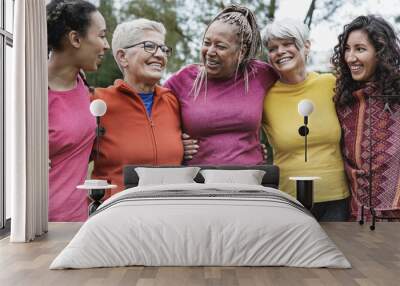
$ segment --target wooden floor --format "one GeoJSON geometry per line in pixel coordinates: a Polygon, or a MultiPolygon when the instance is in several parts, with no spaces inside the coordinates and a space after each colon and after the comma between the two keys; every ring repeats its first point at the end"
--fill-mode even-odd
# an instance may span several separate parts
{"type": "Polygon", "coordinates": [[[191,285],[225,285],[229,286],[240,285],[252,286],[271,285],[344,285],[348,286],[355,285],[368,286],[373,285],[392,286],[400,286],[400,222],[391,223],[378,223],[376,231],[370,231],[367,225],[361,226],[356,223],[323,223],[323,227],[350,261],[354,268],[348,270],[330,269],[312,269],[281,267],[132,267],[77,270],[48,270],[49,264],[68,242],[80,227],[79,223],[52,223],[48,234],[32,243],[24,244],[11,244],[7,238],[0,241],[0,286],[37,285],[66,285],[70,286],[105,285],[130,285],[143,286],[164,285],[168,286],[191,285]]]}

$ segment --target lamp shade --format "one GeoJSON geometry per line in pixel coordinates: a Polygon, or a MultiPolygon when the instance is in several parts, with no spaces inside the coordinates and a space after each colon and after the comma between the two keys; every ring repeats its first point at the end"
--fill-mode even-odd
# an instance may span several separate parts
{"type": "Polygon", "coordinates": [[[307,99],[302,99],[298,104],[298,112],[302,117],[308,116],[312,113],[314,109],[314,105],[312,101],[307,99]]]}
{"type": "Polygon", "coordinates": [[[95,99],[97,100],[93,100],[90,105],[90,111],[92,115],[97,117],[102,116],[106,113],[107,107],[106,103],[103,100],[99,99],[95,99]]]}

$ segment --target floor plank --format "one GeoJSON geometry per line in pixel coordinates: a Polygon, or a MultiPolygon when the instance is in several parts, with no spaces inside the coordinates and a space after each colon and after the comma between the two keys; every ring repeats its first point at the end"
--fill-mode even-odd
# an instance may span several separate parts
{"type": "Polygon", "coordinates": [[[398,275],[400,271],[400,222],[379,222],[375,231],[370,231],[368,225],[361,226],[356,223],[322,223],[323,228],[343,252],[352,264],[353,269],[315,269],[280,267],[128,267],[108,268],[77,270],[48,270],[50,263],[66,245],[82,225],[78,223],[51,223],[49,227],[49,233],[31,243],[9,243],[8,238],[0,240],[0,285],[4,286],[35,285],[85,286],[98,285],[174,286],[188,285],[199,286],[214,286],[218,285],[237,286],[295,285],[314,286],[326,285],[367,286],[400,286],[398,275]]]}

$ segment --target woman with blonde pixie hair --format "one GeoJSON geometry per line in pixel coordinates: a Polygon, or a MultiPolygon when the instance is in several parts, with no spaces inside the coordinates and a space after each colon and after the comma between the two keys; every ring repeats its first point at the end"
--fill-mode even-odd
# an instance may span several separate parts
{"type": "Polygon", "coordinates": [[[295,187],[294,182],[288,180],[290,176],[317,176],[322,179],[315,181],[315,202],[312,212],[318,220],[325,221],[335,220],[340,221],[346,220],[348,216],[348,198],[349,194],[344,171],[340,148],[341,131],[333,102],[335,79],[332,74],[321,74],[306,71],[306,64],[310,51],[309,30],[307,26],[301,22],[291,19],[287,19],[280,21],[276,21],[266,26],[262,33],[263,37],[263,43],[268,51],[269,63],[280,73],[280,78],[267,94],[264,103],[264,111],[263,126],[273,150],[273,162],[280,167],[280,190],[295,196],[295,187]],[[297,113],[298,103],[304,99],[310,99],[316,108],[309,118],[308,153],[308,162],[304,161],[304,138],[299,135],[298,130],[303,123],[303,118],[297,113]]]}
{"type": "Polygon", "coordinates": [[[172,50],[171,48],[165,45],[165,38],[166,30],[161,23],[145,19],[139,19],[119,24],[113,34],[112,45],[113,55],[123,74],[123,80],[119,79],[115,81],[114,85],[107,88],[97,88],[92,99],[103,99],[107,105],[107,111],[101,122],[106,131],[100,142],[100,148],[94,162],[93,178],[107,180],[118,187],[113,193],[123,190],[122,170],[124,165],[130,164],[145,165],[180,165],[183,158],[183,148],[181,140],[180,114],[178,101],[169,90],[158,85],[172,50]]]}

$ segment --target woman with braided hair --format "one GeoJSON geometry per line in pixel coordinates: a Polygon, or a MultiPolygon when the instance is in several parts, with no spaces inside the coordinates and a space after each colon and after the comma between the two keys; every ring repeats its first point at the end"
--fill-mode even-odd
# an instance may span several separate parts
{"type": "Polygon", "coordinates": [[[334,50],[332,61],[337,75],[335,100],[337,112],[343,132],[343,157],[352,195],[351,208],[351,217],[360,219],[363,208],[372,205],[379,216],[400,217],[400,39],[388,22],[377,16],[369,15],[358,17],[344,27],[344,32],[338,37],[339,41],[334,50]],[[370,186],[373,191],[370,195],[370,186]]]}
{"type": "Polygon", "coordinates": [[[194,152],[191,160],[185,163],[195,165],[235,165],[254,165],[263,163],[263,152],[259,142],[259,133],[261,122],[264,95],[275,82],[278,76],[268,64],[254,59],[257,52],[261,47],[261,38],[254,14],[248,8],[237,5],[230,5],[218,14],[211,22],[205,32],[201,49],[201,63],[186,66],[171,77],[165,84],[177,97],[181,105],[181,112],[183,131],[198,141],[199,149],[194,152]]]}
{"type": "Polygon", "coordinates": [[[95,71],[100,64],[105,52],[109,47],[105,34],[106,28],[104,19],[95,6],[88,2],[80,0],[53,0],[47,6],[47,22],[49,55],[48,66],[48,98],[49,154],[51,167],[49,173],[49,221],[84,221],[87,217],[87,198],[84,192],[76,190],[76,186],[84,182],[86,177],[89,158],[95,136],[96,123],[89,110],[90,101],[88,88],[85,84],[85,79],[80,75],[80,71],[95,71]]]}

